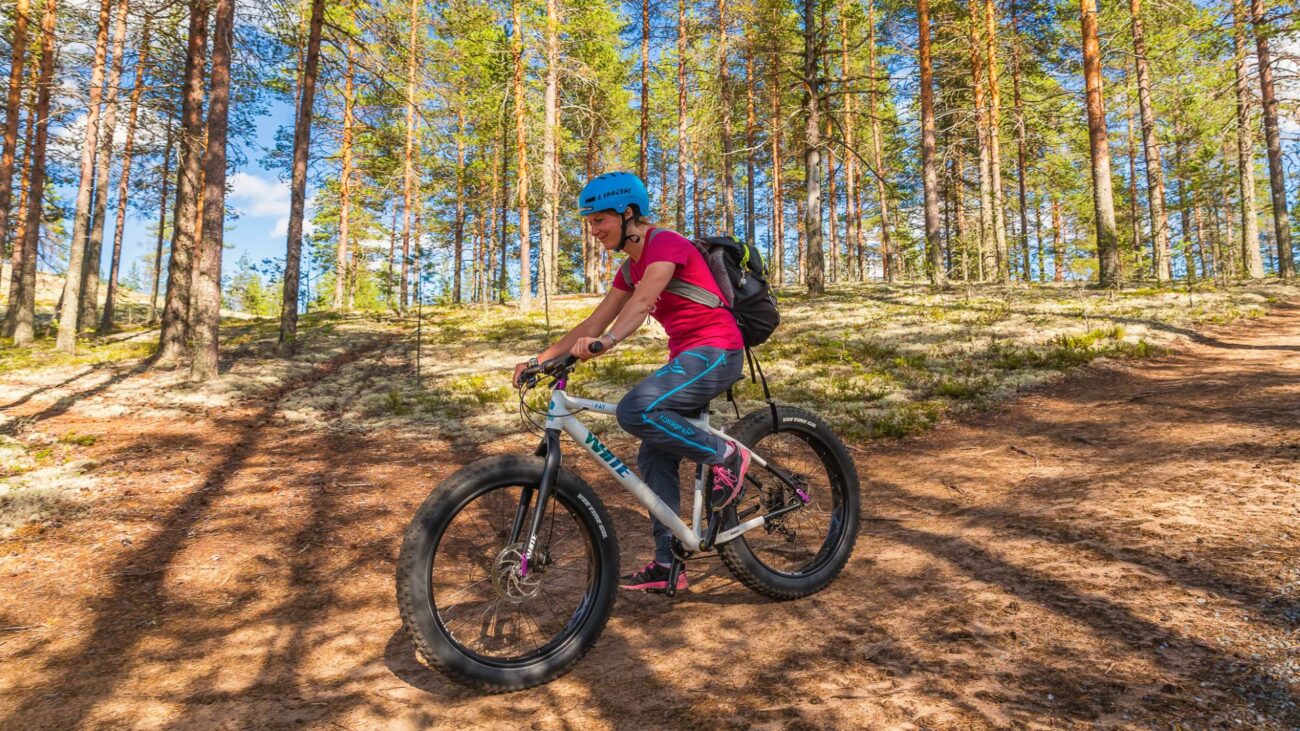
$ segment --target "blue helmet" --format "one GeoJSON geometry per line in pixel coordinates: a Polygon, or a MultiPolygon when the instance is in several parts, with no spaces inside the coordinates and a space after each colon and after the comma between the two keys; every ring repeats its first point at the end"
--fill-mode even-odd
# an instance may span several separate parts
{"type": "Polygon", "coordinates": [[[579,195],[579,214],[584,216],[597,211],[612,209],[622,214],[631,203],[637,205],[637,213],[642,216],[650,216],[650,204],[648,192],[644,184],[636,175],[626,172],[614,172],[601,175],[588,182],[579,195]]]}

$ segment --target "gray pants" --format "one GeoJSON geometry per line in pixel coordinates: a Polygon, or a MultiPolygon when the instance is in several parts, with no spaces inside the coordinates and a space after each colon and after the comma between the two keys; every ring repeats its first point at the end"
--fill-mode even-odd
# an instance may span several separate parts
{"type": "MultiPolygon", "coordinates": [[[[726,440],[694,428],[683,416],[696,416],[713,399],[741,377],[743,369],[743,351],[706,347],[698,347],[685,351],[629,391],[618,404],[617,417],[621,428],[643,440],[636,460],[641,477],[656,495],[674,511],[680,513],[680,487],[679,468],[682,458],[705,464],[721,464],[726,440]]],[[[656,561],[667,565],[672,559],[671,545],[672,533],[666,526],[652,518],[656,561]]]]}

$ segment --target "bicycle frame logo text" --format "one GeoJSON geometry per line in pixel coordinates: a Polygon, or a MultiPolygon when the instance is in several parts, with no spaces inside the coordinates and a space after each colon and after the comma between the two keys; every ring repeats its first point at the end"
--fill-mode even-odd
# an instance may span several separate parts
{"type": "Polygon", "coordinates": [[[598,456],[606,462],[615,473],[621,477],[626,477],[629,472],[628,467],[602,443],[599,440],[594,434],[588,432],[585,439],[586,445],[590,447],[598,456]]]}

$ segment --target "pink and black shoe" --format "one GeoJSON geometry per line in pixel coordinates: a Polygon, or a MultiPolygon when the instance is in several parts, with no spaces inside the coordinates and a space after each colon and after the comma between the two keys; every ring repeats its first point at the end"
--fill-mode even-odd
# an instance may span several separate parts
{"type": "MultiPolygon", "coordinates": [[[[620,589],[655,592],[662,592],[668,589],[670,573],[670,567],[658,563],[652,560],[639,570],[634,573],[620,577],[620,589]]],[[[676,592],[687,588],[687,580],[684,565],[678,576],[675,588],[676,592]]]]}
{"type": "Polygon", "coordinates": [[[711,498],[711,507],[715,510],[721,510],[736,500],[743,490],[745,476],[750,464],[750,452],[734,442],[728,442],[728,452],[723,462],[711,467],[713,482],[711,498]]]}

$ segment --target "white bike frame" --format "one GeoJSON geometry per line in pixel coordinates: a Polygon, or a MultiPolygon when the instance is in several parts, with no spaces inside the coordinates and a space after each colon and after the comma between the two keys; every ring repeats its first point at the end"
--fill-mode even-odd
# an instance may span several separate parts
{"type": "MultiPolygon", "coordinates": [[[[561,429],[590,454],[657,519],[671,530],[687,551],[699,551],[703,540],[704,484],[704,472],[697,469],[692,516],[692,526],[688,527],[674,511],[656,495],[632,470],[577,418],[576,414],[581,411],[589,411],[612,416],[616,413],[616,405],[568,395],[564,389],[565,382],[561,379],[551,392],[546,423],[547,431],[561,429]]],[[[769,516],[759,515],[718,534],[713,542],[714,546],[727,542],[748,531],[763,525],[769,516]]],[[[711,426],[708,422],[707,408],[699,418],[684,418],[695,427],[723,438],[732,439],[726,433],[711,426]]],[[[766,468],[769,464],[751,450],[751,464],[766,468]]]]}

